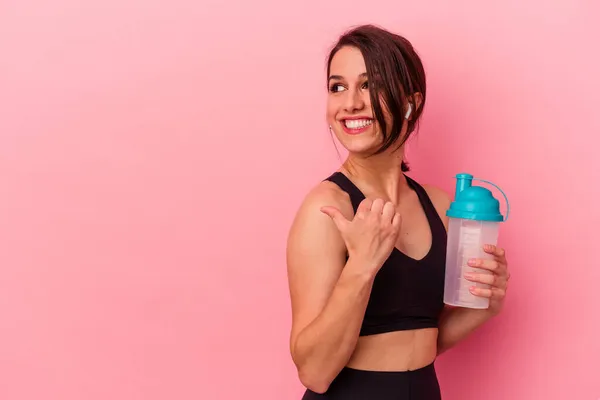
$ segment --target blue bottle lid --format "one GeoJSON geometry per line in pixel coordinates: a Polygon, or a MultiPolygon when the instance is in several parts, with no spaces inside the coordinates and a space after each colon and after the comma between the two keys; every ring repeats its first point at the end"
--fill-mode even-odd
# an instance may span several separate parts
{"type": "Polygon", "coordinates": [[[461,173],[456,175],[457,180],[456,184],[455,199],[446,213],[447,217],[485,221],[493,221],[500,222],[505,221],[505,217],[501,214],[499,201],[493,196],[490,190],[480,186],[472,186],[473,179],[493,185],[502,193],[506,200],[507,206],[507,212],[506,219],[508,218],[509,208],[508,199],[502,190],[496,185],[490,182],[474,178],[472,174],[461,173]]]}

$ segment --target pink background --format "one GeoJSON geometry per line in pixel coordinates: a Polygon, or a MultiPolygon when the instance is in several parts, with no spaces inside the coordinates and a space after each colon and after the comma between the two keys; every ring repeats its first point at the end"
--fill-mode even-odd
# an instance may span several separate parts
{"type": "Polygon", "coordinates": [[[0,400],[193,399],[298,399],[302,391],[287,351],[290,316],[284,255],[287,229],[305,191],[336,168],[339,160],[324,122],[324,55],[339,33],[350,25],[372,21],[405,35],[416,45],[428,69],[429,99],[420,134],[411,144],[409,154],[416,179],[453,190],[453,175],[464,170],[503,186],[515,211],[501,232],[501,244],[507,248],[513,279],[504,313],[439,360],[438,369],[446,400],[541,399],[594,400],[600,397],[600,350],[598,237],[600,182],[600,76],[598,9],[594,1],[369,1],[266,1],[2,0],[0,12],[0,400]]]}

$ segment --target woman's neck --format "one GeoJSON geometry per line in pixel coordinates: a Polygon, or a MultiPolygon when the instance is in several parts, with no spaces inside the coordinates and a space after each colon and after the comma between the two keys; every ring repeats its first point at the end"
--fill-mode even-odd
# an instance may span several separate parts
{"type": "Polygon", "coordinates": [[[368,157],[364,157],[350,154],[342,166],[343,170],[361,186],[365,188],[368,192],[379,193],[387,195],[392,201],[396,202],[406,190],[410,190],[407,182],[401,167],[403,159],[403,151],[399,150],[395,152],[386,152],[368,157]]]}

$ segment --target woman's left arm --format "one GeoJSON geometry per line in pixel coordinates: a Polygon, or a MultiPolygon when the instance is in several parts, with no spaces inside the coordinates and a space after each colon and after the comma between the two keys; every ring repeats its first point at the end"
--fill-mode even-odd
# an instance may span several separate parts
{"type": "Polygon", "coordinates": [[[483,250],[492,255],[494,259],[474,259],[469,262],[470,266],[487,270],[492,273],[473,273],[465,276],[468,281],[484,283],[490,285],[489,289],[472,287],[470,292],[477,296],[490,298],[489,309],[475,309],[452,307],[445,308],[440,319],[438,341],[438,355],[449,349],[467,336],[487,321],[501,312],[506,294],[510,275],[504,249],[493,245],[485,245],[483,250]]]}
{"type": "MultiPolygon", "coordinates": [[[[466,278],[471,281],[486,283],[491,285],[490,289],[482,289],[476,288],[471,290],[474,295],[491,298],[489,308],[484,310],[463,308],[446,306],[440,318],[438,340],[438,355],[450,348],[466,337],[491,318],[498,314],[502,309],[507,289],[507,284],[510,277],[504,248],[485,245],[483,250],[494,257],[490,260],[477,259],[470,262],[471,266],[489,270],[492,274],[478,273],[466,278]]],[[[448,219],[445,214],[451,203],[451,198],[445,191],[434,186],[424,185],[424,186],[444,224],[445,228],[448,229],[448,219]]]]}

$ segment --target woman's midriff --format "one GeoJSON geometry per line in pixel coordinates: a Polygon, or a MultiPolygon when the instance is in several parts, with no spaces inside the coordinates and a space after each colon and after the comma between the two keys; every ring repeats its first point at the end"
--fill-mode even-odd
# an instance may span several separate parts
{"type": "Polygon", "coordinates": [[[415,370],[431,364],[437,356],[437,342],[438,330],[433,328],[392,332],[359,337],[355,350],[347,364],[348,367],[361,370],[380,371],[400,371],[415,370]]]}

